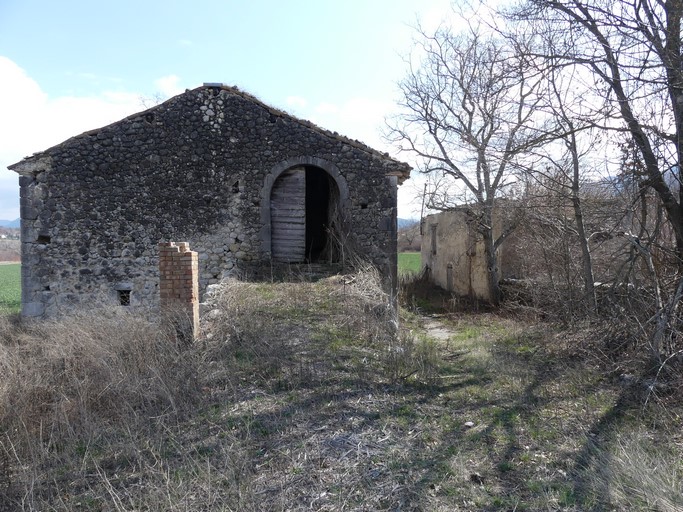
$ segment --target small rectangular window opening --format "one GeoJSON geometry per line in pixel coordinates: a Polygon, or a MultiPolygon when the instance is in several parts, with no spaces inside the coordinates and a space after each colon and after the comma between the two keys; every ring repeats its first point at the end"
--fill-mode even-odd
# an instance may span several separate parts
{"type": "Polygon", "coordinates": [[[117,290],[116,289],[118,298],[120,306],[130,306],[131,290],[127,290],[123,289],[125,290],[117,290]]]}
{"type": "Polygon", "coordinates": [[[39,235],[37,238],[37,243],[42,244],[49,244],[51,240],[50,236],[44,235],[39,235]]]}
{"type": "Polygon", "coordinates": [[[431,225],[430,227],[431,241],[431,251],[432,255],[436,255],[437,251],[437,225],[431,225]]]}

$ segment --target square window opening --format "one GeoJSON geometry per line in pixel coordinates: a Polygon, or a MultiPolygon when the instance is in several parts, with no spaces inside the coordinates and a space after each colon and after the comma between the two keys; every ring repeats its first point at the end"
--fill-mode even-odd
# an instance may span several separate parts
{"type": "Polygon", "coordinates": [[[116,289],[118,298],[120,306],[130,306],[131,294],[131,290],[117,290],[116,289]]]}

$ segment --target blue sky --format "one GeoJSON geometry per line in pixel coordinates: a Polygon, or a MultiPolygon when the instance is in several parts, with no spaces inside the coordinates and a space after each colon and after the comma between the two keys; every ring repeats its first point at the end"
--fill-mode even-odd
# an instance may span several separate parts
{"type": "MultiPolygon", "coordinates": [[[[84,131],[104,125],[150,106],[153,98],[166,98],[209,81],[238,86],[269,104],[390,153],[400,159],[410,162],[410,155],[399,155],[381,140],[381,131],[385,117],[395,111],[398,94],[396,84],[408,71],[404,59],[411,52],[416,20],[430,28],[450,16],[449,0],[242,0],[166,1],[0,0],[0,220],[19,217],[17,174],[7,170],[6,166],[84,131]]],[[[399,215],[405,217],[419,215],[419,206],[409,204],[417,187],[405,184],[400,192],[399,215]]]]}

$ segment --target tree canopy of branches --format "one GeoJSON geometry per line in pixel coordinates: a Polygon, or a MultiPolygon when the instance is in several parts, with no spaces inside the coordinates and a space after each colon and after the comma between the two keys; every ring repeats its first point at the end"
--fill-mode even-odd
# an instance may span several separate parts
{"type": "Polygon", "coordinates": [[[666,177],[666,173],[677,173],[683,152],[683,141],[680,136],[683,120],[683,57],[681,53],[681,21],[683,14],[683,2],[679,0],[604,0],[578,1],[532,0],[519,14],[528,22],[543,21],[556,39],[566,42],[564,47],[556,47],[557,54],[549,56],[561,64],[581,64],[591,71],[598,81],[592,93],[601,95],[606,104],[612,104],[623,127],[628,130],[643,159],[647,184],[654,189],[661,199],[676,233],[679,249],[683,249],[683,210],[677,192],[672,190],[666,177]]]}
{"type": "MultiPolygon", "coordinates": [[[[516,180],[533,181],[556,197],[563,228],[553,231],[577,244],[568,254],[581,254],[581,284],[587,311],[599,309],[590,244],[618,236],[630,250],[626,251],[611,242],[601,248],[600,261],[605,262],[604,247],[611,246],[637,271],[622,272],[620,262],[600,274],[604,276],[630,276],[627,285],[641,288],[640,305],[647,296],[651,305],[638,311],[638,327],[650,335],[649,351],[657,362],[677,352],[683,330],[683,315],[678,313],[683,291],[683,199],[680,175],[683,153],[683,46],[681,40],[683,0],[524,0],[518,5],[501,11],[493,18],[470,16],[464,31],[457,33],[443,26],[431,34],[418,28],[417,56],[401,84],[401,114],[391,121],[389,137],[401,150],[412,153],[436,186],[426,194],[428,207],[439,210],[465,204],[471,211],[484,244],[491,296],[498,300],[498,250],[513,226],[494,234],[493,210],[516,180]],[[600,213],[602,220],[584,219],[582,188],[597,167],[596,148],[604,150],[604,169],[620,174],[622,206],[614,195],[603,203],[612,207],[613,226],[603,230],[597,225],[611,216],[600,213]],[[619,161],[619,147],[629,147],[629,165],[619,161]],[[622,207],[628,219],[616,220],[622,207]],[[616,149],[611,159],[607,154],[609,146],[616,149]]],[[[591,211],[601,211],[595,198],[591,211]]]]}
{"type": "Polygon", "coordinates": [[[485,247],[490,293],[494,303],[500,298],[497,251],[511,230],[510,225],[494,238],[493,211],[525,154],[548,139],[548,129],[535,113],[539,110],[542,97],[539,93],[542,77],[532,71],[522,40],[512,47],[502,39],[480,33],[477,27],[457,34],[443,27],[431,35],[421,31],[420,62],[400,84],[402,114],[392,122],[389,137],[404,151],[411,152],[423,161],[421,171],[435,177],[437,181],[459,186],[459,194],[451,194],[452,186],[436,187],[428,194],[428,207],[443,210],[463,202],[470,206],[485,247]]]}
{"type": "MultiPolygon", "coordinates": [[[[652,189],[660,200],[675,238],[675,255],[678,262],[677,282],[669,287],[668,300],[664,301],[657,289],[657,314],[653,318],[652,353],[658,359],[662,341],[678,321],[673,318],[683,291],[683,208],[679,175],[683,150],[681,131],[683,127],[683,57],[681,53],[681,21],[683,17],[683,0],[529,0],[512,15],[519,21],[543,26],[547,38],[557,42],[545,58],[556,66],[583,66],[594,78],[594,86],[587,93],[600,98],[603,103],[602,117],[596,112],[592,122],[608,130],[622,130],[628,133],[640,154],[642,173],[634,178],[641,180],[641,185],[652,189]]],[[[649,258],[648,249],[641,244],[637,237],[633,237],[634,243],[649,258]]]]}

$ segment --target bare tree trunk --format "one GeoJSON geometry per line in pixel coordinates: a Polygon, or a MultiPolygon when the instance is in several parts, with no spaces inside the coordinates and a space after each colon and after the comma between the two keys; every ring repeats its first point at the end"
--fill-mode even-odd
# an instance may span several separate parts
{"type": "Polygon", "coordinates": [[[493,221],[492,206],[486,206],[480,224],[484,242],[486,269],[487,267],[487,282],[489,294],[489,300],[493,306],[499,305],[501,301],[500,273],[497,250],[494,240],[493,221]]]}
{"type": "Polygon", "coordinates": [[[571,190],[571,197],[579,242],[582,254],[582,270],[584,285],[584,291],[590,314],[594,316],[597,312],[597,303],[594,284],[594,277],[591,253],[585,228],[579,192],[580,176],[579,172],[580,168],[579,160],[577,150],[575,134],[571,132],[571,144],[572,166],[573,172],[571,190]]]}
{"type": "Polygon", "coordinates": [[[487,277],[490,300],[491,304],[495,306],[499,305],[501,301],[500,276],[500,272],[498,266],[498,259],[495,251],[493,248],[493,244],[485,243],[486,260],[487,268],[487,277]]]}

